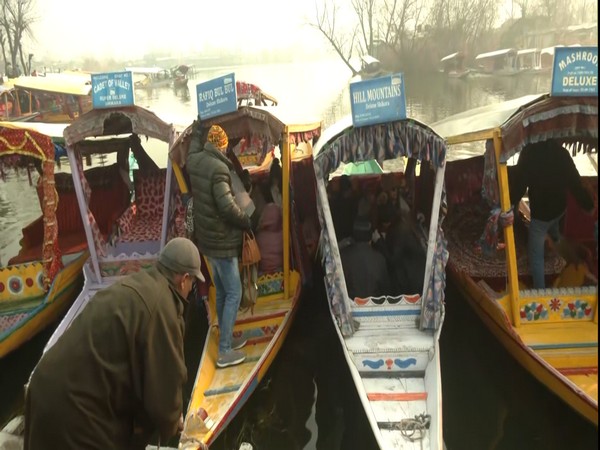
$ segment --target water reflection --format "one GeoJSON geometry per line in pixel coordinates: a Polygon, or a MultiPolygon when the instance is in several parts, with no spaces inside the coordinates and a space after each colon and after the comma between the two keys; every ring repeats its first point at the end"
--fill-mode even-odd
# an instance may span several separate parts
{"type": "MultiPolygon", "coordinates": [[[[35,188],[29,184],[29,179],[25,169],[19,169],[18,173],[12,170],[7,171],[7,177],[6,182],[0,182],[0,267],[6,265],[9,259],[14,256],[19,252],[19,240],[21,237],[21,228],[41,215],[41,210],[35,188]]],[[[33,170],[32,176],[34,184],[37,178],[37,173],[33,170]]]]}

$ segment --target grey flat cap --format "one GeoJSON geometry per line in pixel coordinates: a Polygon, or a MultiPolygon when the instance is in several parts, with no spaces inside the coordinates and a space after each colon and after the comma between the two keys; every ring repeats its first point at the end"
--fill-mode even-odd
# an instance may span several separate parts
{"type": "Polygon", "coordinates": [[[201,271],[201,260],[199,252],[195,244],[189,239],[181,237],[176,237],[169,241],[160,253],[158,260],[162,265],[174,272],[181,274],[188,273],[197,277],[200,281],[204,282],[205,278],[201,271]]]}

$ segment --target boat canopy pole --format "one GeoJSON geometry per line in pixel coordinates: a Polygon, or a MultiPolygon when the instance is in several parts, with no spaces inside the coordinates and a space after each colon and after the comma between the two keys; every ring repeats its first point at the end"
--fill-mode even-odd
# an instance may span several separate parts
{"type": "MultiPolygon", "coordinates": [[[[426,305],[427,289],[433,289],[433,284],[432,279],[434,270],[433,263],[434,256],[436,249],[438,233],[440,208],[446,164],[441,167],[437,167],[435,180],[434,195],[431,212],[427,245],[427,250],[424,283],[422,291],[421,304],[421,312],[419,324],[419,329],[424,330],[426,305]]],[[[439,299],[433,298],[437,313],[437,308],[439,299]]],[[[438,328],[438,323],[436,323],[436,328],[438,328]]]]}
{"type": "Polygon", "coordinates": [[[67,152],[72,174],[74,181],[74,185],[84,228],[92,262],[94,271],[96,275],[97,283],[102,283],[102,279],[99,265],[97,252],[88,215],[88,206],[83,192],[82,181],[79,175],[77,156],[76,156],[75,150],[69,147],[67,152]]]}
{"type": "Polygon", "coordinates": [[[290,160],[291,152],[289,138],[289,131],[286,125],[282,139],[281,157],[282,173],[282,207],[283,229],[283,263],[284,285],[284,299],[288,299],[290,292],[289,280],[290,274],[290,208],[291,210],[289,189],[290,177],[290,160]]]}
{"type": "MultiPolygon", "coordinates": [[[[168,229],[168,225],[167,221],[170,219],[169,214],[169,206],[171,198],[173,170],[173,164],[171,158],[167,156],[167,168],[163,204],[163,212],[161,232],[160,249],[162,250],[166,243],[168,229]]],[[[176,137],[174,130],[172,127],[169,137],[169,150],[172,146],[176,137]]]]}
{"type": "MultiPolygon", "coordinates": [[[[513,326],[517,328],[520,326],[519,303],[519,293],[517,263],[513,223],[508,226],[503,227],[504,233],[508,279],[508,289],[513,326]]],[[[493,137],[500,196],[500,204],[502,212],[510,212],[511,208],[510,199],[507,164],[500,162],[500,156],[502,144],[500,130],[498,129],[493,132],[493,137]]]]}
{"type": "MultiPolygon", "coordinates": [[[[181,194],[186,194],[189,192],[181,167],[175,162],[172,166],[173,171],[177,180],[181,194]]],[[[171,160],[171,158],[168,159],[171,160]]]]}
{"type": "Polygon", "coordinates": [[[172,188],[172,163],[171,158],[167,158],[167,170],[165,180],[165,186],[163,204],[163,210],[161,231],[160,246],[161,251],[166,243],[168,229],[169,211],[169,206],[172,188]]]}

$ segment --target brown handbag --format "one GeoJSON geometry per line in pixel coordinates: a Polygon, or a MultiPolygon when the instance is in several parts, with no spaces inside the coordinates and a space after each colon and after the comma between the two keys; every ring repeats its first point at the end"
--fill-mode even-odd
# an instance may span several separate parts
{"type": "Polygon", "coordinates": [[[260,251],[254,235],[251,231],[244,231],[243,236],[242,261],[241,260],[242,266],[247,266],[255,264],[258,264],[261,258],[260,251]]]}
{"type": "Polygon", "coordinates": [[[257,284],[258,272],[258,264],[261,258],[260,251],[253,233],[244,231],[243,236],[243,245],[240,272],[242,284],[242,296],[239,309],[243,311],[249,310],[253,314],[255,305],[258,298],[258,288],[257,284]]]}

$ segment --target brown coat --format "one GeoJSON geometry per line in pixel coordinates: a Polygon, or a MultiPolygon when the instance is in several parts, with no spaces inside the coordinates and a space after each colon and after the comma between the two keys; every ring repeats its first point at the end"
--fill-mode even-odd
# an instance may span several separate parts
{"type": "Polygon", "coordinates": [[[184,307],[183,301],[162,273],[160,266],[130,276],[104,290],[98,292],[55,344],[43,356],[34,370],[29,384],[26,409],[25,449],[121,449],[132,448],[134,426],[142,426],[147,435],[158,430],[163,443],[175,434],[182,409],[182,388],[187,376],[183,353],[184,307]]]}

